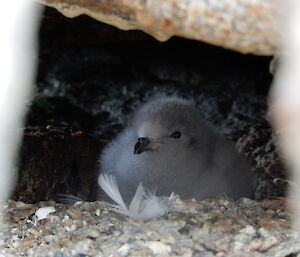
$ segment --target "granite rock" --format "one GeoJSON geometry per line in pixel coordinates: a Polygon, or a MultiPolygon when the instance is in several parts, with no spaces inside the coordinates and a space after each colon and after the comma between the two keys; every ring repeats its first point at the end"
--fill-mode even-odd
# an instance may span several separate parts
{"type": "Polygon", "coordinates": [[[160,41],[164,41],[175,35],[191,39],[200,40],[210,44],[216,45],[235,50],[244,53],[251,53],[261,55],[273,55],[277,50],[279,44],[280,32],[278,24],[278,10],[280,10],[279,2],[266,0],[258,1],[251,0],[235,1],[228,0],[214,1],[174,0],[151,0],[147,1],[141,0],[88,0],[84,1],[78,0],[37,0],[48,6],[55,8],[68,17],[75,17],[82,14],[88,15],[99,21],[115,26],[123,30],[139,29],[153,36],[160,41]]]}

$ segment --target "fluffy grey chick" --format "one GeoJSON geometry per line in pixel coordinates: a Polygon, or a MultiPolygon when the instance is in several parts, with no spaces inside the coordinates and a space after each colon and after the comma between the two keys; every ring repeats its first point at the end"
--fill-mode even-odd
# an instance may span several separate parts
{"type": "MultiPolygon", "coordinates": [[[[235,199],[242,197],[252,197],[252,180],[247,162],[238,155],[232,144],[228,142],[204,121],[199,112],[191,102],[175,97],[165,97],[152,100],[145,104],[136,112],[130,125],[114,140],[107,146],[100,159],[101,172],[111,174],[115,176],[123,199],[127,202],[131,200],[139,184],[143,182],[144,188],[155,190],[157,195],[169,195],[173,192],[183,199],[189,199],[193,198],[200,200],[213,197],[220,193],[224,193],[235,199]]],[[[108,199],[102,196],[102,200],[108,199]]]]}

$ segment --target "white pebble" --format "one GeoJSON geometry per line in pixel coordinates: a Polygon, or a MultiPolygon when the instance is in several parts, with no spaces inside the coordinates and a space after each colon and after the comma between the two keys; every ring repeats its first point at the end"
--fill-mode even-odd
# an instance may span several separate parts
{"type": "Polygon", "coordinates": [[[56,211],[54,207],[53,206],[49,206],[47,207],[43,207],[38,209],[35,213],[36,216],[38,220],[41,220],[46,219],[49,214],[54,212],[56,211]]]}
{"type": "Polygon", "coordinates": [[[154,255],[167,255],[171,252],[171,248],[170,246],[158,241],[148,241],[144,242],[144,245],[151,249],[154,255]]]}

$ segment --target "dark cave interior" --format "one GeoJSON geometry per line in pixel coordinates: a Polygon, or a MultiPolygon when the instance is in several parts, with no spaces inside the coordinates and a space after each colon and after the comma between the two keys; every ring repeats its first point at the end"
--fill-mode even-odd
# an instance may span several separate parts
{"type": "Polygon", "coordinates": [[[85,200],[97,200],[98,188],[97,178],[99,174],[98,161],[101,150],[124,126],[130,117],[130,113],[141,103],[156,95],[177,95],[194,101],[206,120],[215,126],[226,138],[234,143],[240,153],[246,156],[252,164],[253,175],[255,179],[255,198],[259,199],[276,197],[284,195],[286,185],[284,181],[275,183],[273,179],[280,178],[285,179],[285,171],[277,153],[276,142],[267,119],[267,94],[273,77],[269,72],[269,63],[272,57],[262,57],[242,54],[199,42],[175,37],[166,42],[159,42],[140,31],[122,31],[94,20],[86,16],[81,16],[71,19],[65,17],[53,9],[45,8],[39,34],[39,47],[38,70],[35,86],[35,94],[27,118],[19,164],[19,177],[13,198],[27,202],[37,202],[43,200],[59,200],[59,194],[68,194],[75,195],[85,200]]]}

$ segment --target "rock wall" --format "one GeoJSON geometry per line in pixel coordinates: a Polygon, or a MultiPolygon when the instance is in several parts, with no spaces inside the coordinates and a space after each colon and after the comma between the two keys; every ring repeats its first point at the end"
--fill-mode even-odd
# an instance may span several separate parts
{"type": "Polygon", "coordinates": [[[191,39],[201,40],[207,43],[224,47],[244,53],[251,53],[259,55],[273,55],[278,49],[280,34],[279,27],[277,23],[278,19],[279,1],[263,0],[259,1],[251,0],[244,0],[234,1],[230,0],[214,1],[174,0],[150,0],[146,1],[142,0],[88,0],[84,1],[78,0],[37,0],[48,6],[55,8],[68,17],[74,17],[83,14],[88,15],[99,21],[115,26],[123,30],[127,30],[138,29],[144,31],[159,40],[164,41],[175,35],[191,39]]]}

